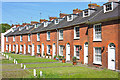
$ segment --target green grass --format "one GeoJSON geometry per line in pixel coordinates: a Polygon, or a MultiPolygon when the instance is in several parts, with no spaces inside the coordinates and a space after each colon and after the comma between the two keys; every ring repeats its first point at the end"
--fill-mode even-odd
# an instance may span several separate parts
{"type": "Polygon", "coordinates": [[[0,61],[1,62],[3,63],[1,64],[12,64],[13,62],[13,60],[4,60],[0,61]]]}
{"type": "Polygon", "coordinates": [[[42,63],[40,64],[26,64],[26,67],[29,68],[44,67],[52,67],[65,66],[74,66],[72,64],[68,63],[42,63]]]}
{"type": "Polygon", "coordinates": [[[2,65],[2,69],[20,69],[21,67],[21,65],[19,64],[15,65],[17,64],[13,64],[11,65],[2,65]]]}
{"type": "Polygon", "coordinates": [[[37,69],[37,73],[39,78],[39,72],[42,71],[43,71],[43,75],[45,75],[42,77],[49,78],[54,78],[52,77],[57,78],[118,78],[118,73],[113,71],[107,70],[99,70],[101,71],[97,70],[94,70],[89,68],[76,66],[77,67],[66,67],[52,68],[45,68],[37,69]]]}
{"type": "Polygon", "coordinates": [[[35,58],[35,56],[25,55],[16,54],[8,53],[4,53],[12,57],[13,58],[17,59],[18,57],[18,59],[21,58],[35,58]]]}
{"type": "Polygon", "coordinates": [[[28,63],[41,62],[58,62],[58,61],[50,59],[37,58],[33,58],[29,59],[15,59],[19,62],[17,63],[28,63]]]}

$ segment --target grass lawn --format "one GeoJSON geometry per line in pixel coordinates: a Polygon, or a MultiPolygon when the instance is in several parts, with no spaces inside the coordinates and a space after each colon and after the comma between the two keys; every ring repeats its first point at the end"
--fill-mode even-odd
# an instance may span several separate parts
{"type": "Polygon", "coordinates": [[[72,64],[68,63],[42,63],[40,64],[26,64],[27,69],[28,68],[32,68],[43,67],[52,67],[65,66],[74,66],[72,64]]]}
{"type": "MultiPolygon", "coordinates": [[[[22,70],[18,71],[3,71],[2,73],[4,78],[12,78],[10,77],[15,78],[34,78],[33,74],[33,69],[38,68],[39,69],[36,69],[37,73],[37,77],[39,78],[39,74],[41,70],[43,72],[43,76],[40,78],[118,78],[118,72],[113,71],[105,69],[87,68],[89,67],[81,66],[73,66],[72,63],[38,63],[40,64],[36,63],[38,64],[26,64],[26,68],[33,68],[31,69],[22,70]],[[66,67],[66,66],[70,66],[71,67],[66,67]],[[41,68],[38,67],[43,67],[41,68]]],[[[26,63],[43,62],[58,62],[58,61],[50,59],[39,58],[30,56],[23,55],[13,54],[5,53],[7,54],[11,56],[11,57],[16,59],[18,62],[19,63],[26,63]]],[[[20,64],[14,64],[12,65],[2,65],[3,69],[20,69],[20,64]]],[[[2,60],[2,63],[5,64],[13,63],[13,60],[2,60]]]]}
{"type": "MultiPolygon", "coordinates": [[[[64,67],[50,68],[45,68],[37,69],[37,73],[39,78],[39,72],[42,71],[43,71],[43,77],[48,78],[118,78],[118,72],[116,72],[108,70],[94,70],[89,68],[76,66],[74,67],[64,67]]],[[[33,73],[33,70],[32,71],[33,73]]]]}

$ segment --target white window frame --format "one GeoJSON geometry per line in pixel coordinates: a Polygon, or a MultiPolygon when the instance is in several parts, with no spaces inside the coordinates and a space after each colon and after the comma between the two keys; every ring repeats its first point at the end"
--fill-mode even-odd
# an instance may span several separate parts
{"type": "Polygon", "coordinates": [[[74,26],[74,39],[80,39],[80,27],[79,30],[79,37],[76,37],[76,28],[80,26],[76,26],[75,28],[74,26]]]}
{"type": "Polygon", "coordinates": [[[6,50],[8,50],[8,45],[6,45],[6,50]]]}
{"type": "Polygon", "coordinates": [[[20,52],[22,52],[22,47],[24,46],[20,45],[20,52]]]}
{"type": "Polygon", "coordinates": [[[30,38],[31,34],[28,34],[28,41],[30,41],[30,38]]]}
{"type": "Polygon", "coordinates": [[[50,54],[49,50],[51,47],[51,45],[47,45],[47,54],[51,55],[50,54]]]}
{"type": "Polygon", "coordinates": [[[104,5],[104,13],[108,12],[113,11],[113,2],[107,4],[111,4],[112,8],[112,10],[110,10],[106,11],[106,5],[104,5]]]}
{"type": "Polygon", "coordinates": [[[97,24],[94,24],[93,27],[93,41],[102,41],[102,27],[101,23],[97,24]],[[95,34],[95,26],[97,25],[101,25],[101,39],[94,38],[96,37],[95,34]]]}
{"type": "Polygon", "coordinates": [[[44,27],[47,27],[48,26],[48,22],[44,22],[44,27]]]}
{"type": "MultiPolygon", "coordinates": [[[[59,56],[63,56],[63,52],[61,55],[61,46],[63,48],[63,45],[59,45],[59,56]]],[[[64,51],[65,50],[63,50],[63,51],[64,51]]]]}
{"type": "Polygon", "coordinates": [[[15,45],[13,45],[13,51],[15,51],[15,45]]]}
{"type": "Polygon", "coordinates": [[[56,19],[54,21],[55,24],[59,24],[59,23],[59,19],[56,19]],[[58,22],[56,21],[57,20],[58,20],[58,22]]]}
{"type": "Polygon", "coordinates": [[[37,33],[37,41],[40,41],[40,33],[37,33]]]}
{"type": "Polygon", "coordinates": [[[59,32],[59,40],[63,40],[63,36],[61,38],[61,33],[62,35],[64,34],[60,32],[62,31],[60,30],[64,31],[62,30],[64,29],[60,29],[59,32]]]}
{"type": "Polygon", "coordinates": [[[6,37],[6,42],[8,42],[8,37],[6,37]]]}
{"type": "Polygon", "coordinates": [[[86,17],[90,16],[90,10],[88,8],[88,15],[87,16],[85,15],[85,11],[83,11],[83,17],[86,17]]]}
{"type": "Polygon", "coordinates": [[[40,53],[40,45],[37,45],[37,53],[40,53]]]}
{"type": "Polygon", "coordinates": [[[74,45],[74,56],[78,59],[80,59],[80,49],[79,48],[81,47],[78,48],[79,54],[79,56],[76,55],[76,46],[80,46],[79,45],[74,45]]]}
{"type": "Polygon", "coordinates": [[[13,41],[15,41],[15,36],[13,36],[13,41]]]}
{"type": "Polygon", "coordinates": [[[20,35],[20,41],[22,41],[23,37],[24,36],[20,35]]]}
{"type": "Polygon", "coordinates": [[[72,21],[73,19],[73,15],[69,15],[67,17],[67,21],[72,21]],[[71,16],[71,20],[69,17],[71,16]]]}
{"type": "Polygon", "coordinates": [[[50,40],[50,36],[49,38],[50,34],[48,34],[49,33],[51,32],[49,31],[48,30],[47,35],[47,40],[50,40]]]}
{"type": "Polygon", "coordinates": [[[30,53],[30,45],[28,45],[28,53],[30,53]]]}
{"type": "Polygon", "coordinates": [[[93,47],[93,63],[96,64],[102,65],[102,52],[101,55],[101,61],[96,61],[96,60],[95,57],[96,59],[95,54],[95,49],[98,48],[102,48],[100,47],[93,47]]]}

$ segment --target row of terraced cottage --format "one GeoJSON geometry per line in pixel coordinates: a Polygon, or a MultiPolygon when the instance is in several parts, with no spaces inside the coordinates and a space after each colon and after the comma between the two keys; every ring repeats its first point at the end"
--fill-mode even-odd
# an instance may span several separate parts
{"type": "Polygon", "coordinates": [[[120,27],[119,25],[120,17],[119,13],[120,9],[119,2],[117,2],[111,1],[111,2],[104,3],[102,7],[96,4],[88,4],[89,8],[84,10],[75,9],[73,10],[73,14],[66,14],[60,13],[60,18],[52,17],[51,16],[49,21],[48,21],[44,19],[40,19],[40,22],[33,22],[30,24],[25,23],[22,25],[17,25],[12,27],[12,31],[5,35],[5,47],[4,51],[6,52],[10,52],[14,51],[16,53],[29,54],[33,56],[33,55],[37,55],[37,53],[41,53],[41,56],[50,55],[52,56],[52,59],[55,55],[58,56],[65,56],[66,60],[67,61],[71,61],[73,56],[77,57],[78,61],[84,64],[87,64],[96,66],[106,68],[113,70],[119,70],[120,68],[120,45],[117,43],[120,43],[120,38],[118,37],[120,34],[120,27]]]}

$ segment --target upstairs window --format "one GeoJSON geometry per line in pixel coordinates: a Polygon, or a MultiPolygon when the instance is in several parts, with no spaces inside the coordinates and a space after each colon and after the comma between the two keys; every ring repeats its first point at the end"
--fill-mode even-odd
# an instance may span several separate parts
{"type": "Polygon", "coordinates": [[[73,19],[73,15],[68,15],[67,17],[67,21],[72,21],[73,19]]]}
{"type": "Polygon", "coordinates": [[[30,34],[28,34],[28,41],[30,41],[30,34]]]}
{"type": "Polygon", "coordinates": [[[90,15],[90,11],[88,10],[84,10],[83,13],[83,17],[86,17],[90,15]]]}
{"type": "Polygon", "coordinates": [[[8,42],[8,37],[6,37],[6,42],[8,42]]]}
{"type": "Polygon", "coordinates": [[[47,40],[50,40],[50,32],[47,32],[47,40]]]}
{"type": "Polygon", "coordinates": [[[8,50],[8,46],[10,45],[6,45],[6,50],[8,50]]]}
{"type": "Polygon", "coordinates": [[[22,35],[20,35],[20,41],[22,41],[22,35]]]}
{"type": "Polygon", "coordinates": [[[93,34],[93,41],[101,41],[102,40],[101,35],[101,24],[95,24],[93,30],[94,31],[93,34]]]}
{"type": "Polygon", "coordinates": [[[44,27],[47,27],[48,26],[48,22],[44,22],[44,27]]]}
{"type": "Polygon", "coordinates": [[[13,36],[13,41],[15,41],[15,36],[13,36]]]}
{"type": "Polygon", "coordinates": [[[63,45],[60,45],[59,48],[59,55],[62,56],[63,56],[63,47],[64,49],[63,45]]]}
{"type": "Polygon", "coordinates": [[[59,30],[59,40],[63,40],[63,30],[59,30]]]}
{"type": "Polygon", "coordinates": [[[37,33],[37,41],[40,41],[40,33],[37,33]]]}
{"type": "Polygon", "coordinates": [[[47,46],[47,54],[50,54],[50,47],[52,46],[48,45],[47,46]]]}
{"type": "Polygon", "coordinates": [[[79,39],[80,38],[79,27],[74,27],[74,39],[79,39]]]}
{"type": "Polygon", "coordinates": [[[104,13],[107,12],[114,10],[113,9],[113,2],[109,3],[108,3],[104,5],[104,13]]]}
{"type": "Polygon", "coordinates": [[[54,20],[55,24],[58,24],[59,23],[59,19],[55,19],[57,20],[54,20]]]}
{"type": "Polygon", "coordinates": [[[101,47],[94,47],[94,60],[93,60],[95,64],[101,64],[102,59],[100,58],[102,58],[101,51],[101,47]]]}

